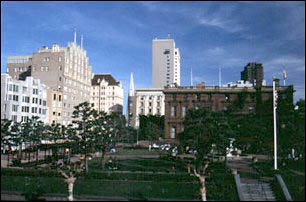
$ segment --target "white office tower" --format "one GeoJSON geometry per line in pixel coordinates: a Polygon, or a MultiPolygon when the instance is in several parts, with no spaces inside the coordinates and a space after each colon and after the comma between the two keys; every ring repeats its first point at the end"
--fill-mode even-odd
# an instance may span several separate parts
{"type": "Polygon", "coordinates": [[[154,39],[152,42],[152,82],[153,88],[164,88],[164,86],[167,86],[173,84],[180,85],[180,56],[179,49],[175,47],[175,41],[172,39],[154,39]]]}

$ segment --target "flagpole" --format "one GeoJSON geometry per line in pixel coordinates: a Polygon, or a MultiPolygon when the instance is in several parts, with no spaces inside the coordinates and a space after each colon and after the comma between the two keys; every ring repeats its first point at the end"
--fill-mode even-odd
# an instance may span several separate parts
{"type": "Polygon", "coordinates": [[[277,92],[275,88],[275,81],[273,78],[273,110],[274,126],[274,169],[277,170],[277,138],[276,117],[277,99],[277,92]]]}

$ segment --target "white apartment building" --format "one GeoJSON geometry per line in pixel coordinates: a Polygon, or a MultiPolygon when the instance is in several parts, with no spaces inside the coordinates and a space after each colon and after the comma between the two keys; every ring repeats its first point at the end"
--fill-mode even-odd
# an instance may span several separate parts
{"type": "Polygon", "coordinates": [[[32,77],[26,77],[25,80],[15,80],[9,75],[5,73],[1,73],[1,119],[8,119],[17,122],[25,121],[33,116],[38,116],[43,123],[48,124],[48,118],[47,95],[47,86],[42,83],[39,79],[35,79],[32,77]]]}
{"type": "Polygon", "coordinates": [[[164,101],[165,97],[163,93],[163,89],[161,88],[141,88],[136,90],[135,94],[132,100],[136,103],[133,103],[132,117],[131,124],[131,125],[136,128],[140,127],[139,126],[139,115],[159,115],[161,116],[165,114],[165,106],[164,101]]]}
{"type": "Polygon", "coordinates": [[[61,47],[57,44],[53,44],[51,48],[45,46],[41,48],[31,56],[12,56],[8,57],[7,66],[7,73],[11,75],[12,77],[17,79],[26,74],[40,80],[51,89],[48,92],[48,103],[50,112],[49,121],[51,123],[60,123],[66,125],[72,123],[72,114],[75,106],[83,102],[90,102],[91,96],[91,80],[93,77],[92,69],[89,63],[89,59],[83,46],[83,40],[81,37],[81,45],[76,44],[76,32],[74,35],[74,42],[68,42],[67,47],[61,47]]]}
{"type": "Polygon", "coordinates": [[[123,99],[124,93],[122,85],[119,81],[117,81],[113,78],[111,74],[95,74],[91,82],[92,86],[91,91],[91,101],[90,101],[93,105],[94,108],[98,111],[103,111],[107,113],[113,112],[117,112],[121,114],[122,114],[123,110],[123,99]]]}
{"type": "Polygon", "coordinates": [[[167,86],[171,84],[175,84],[179,86],[180,84],[180,54],[179,50],[175,45],[175,41],[172,39],[154,39],[152,42],[152,87],[155,88],[164,88],[164,86],[167,86]]]}

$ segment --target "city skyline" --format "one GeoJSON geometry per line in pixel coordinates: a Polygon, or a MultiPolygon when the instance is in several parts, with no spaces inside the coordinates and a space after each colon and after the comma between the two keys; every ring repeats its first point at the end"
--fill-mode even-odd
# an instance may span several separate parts
{"type": "Polygon", "coordinates": [[[287,73],[286,85],[293,84],[296,91],[294,95],[295,102],[300,98],[305,98],[305,2],[299,2],[171,2],[29,2],[1,2],[1,72],[5,72],[7,56],[30,55],[46,44],[50,47],[55,43],[65,46],[74,39],[74,28],[77,33],[77,43],[81,44],[81,35],[83,35],[83,46],[87,53],[94,74],[110,73],[118,80],[122,82],[124,89],[124,114],[126,109],[129,86],[130,73],[133,72],[134,76],[135,89],[152,86],[152,42],[153,38],[165,39],[169,36],[175,41],[180,50],[181,60],[181,85],[190,85],[190,72],[192,67],[194,85],[199,82],[204,81],[206,85],[218,85],[219,68],[222,68],[222,84],[240,79],[240,73],[248,62],[262,63],[264,68],[264,77],[268,85],[272,85],[272,76],[282,79],[283,64],[287,73]]]}

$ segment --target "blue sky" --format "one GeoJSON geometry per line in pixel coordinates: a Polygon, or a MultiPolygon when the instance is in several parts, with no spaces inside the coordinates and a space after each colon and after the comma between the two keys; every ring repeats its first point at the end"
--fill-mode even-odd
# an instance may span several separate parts
{"type": "Polygon", "coordinates": [[[181,54],[181,85],[190,85],[190,68],[193,69],[194,83],[203,81],[208,85],[218,85],[218,68],[222,67],[222,84],[240,79],[240,73],[248,62],[262,63],[264,67],[264,79],[271,85],[273,75],[280,78],[283,64],[288,75],[286,84],[293,84],[296,91],[294,98],[296,102],[299,98],[305,99],[305,2],[159,2],[19,2],[5,2],[1,1],[1,72],[5,72],[7,56],[24,55],[30,55],[44,45],[50,46],[54,43],[58,43],[62,46],[66,46],[68,41],[73,41],[73,32],[75,27],[77,31],[77,42],[80,43],[80,34],[84,35],[84,47],[87,51],[94,73],[111,73],[115,78],[123,83],[125,93],[124,110],[126,110],[126,103],[130,76],[130,72],[134,73],[135,88],[150,87],[152,80],[152,38],[167,38],[168,34],[174,39],[181,54]]]}

